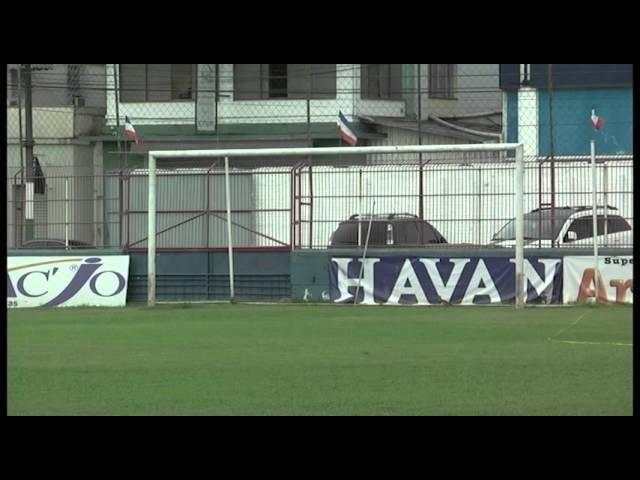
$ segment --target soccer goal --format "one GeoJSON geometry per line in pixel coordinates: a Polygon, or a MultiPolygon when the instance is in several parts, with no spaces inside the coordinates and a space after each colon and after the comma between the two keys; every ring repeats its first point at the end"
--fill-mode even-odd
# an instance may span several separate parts
{"type": "MultiPolygon", "coordinates": [[[[271,148],[150,151],[148,155],[148,215],[147,222],[148,284],[147,302],[150,307],[156,304],[158,240],[167,227],[163,224],[157,229],[157,205],[170,203],[170,199],[159,197],[158,178],[165,165],[188,159],[188,164],[216,162],[216,209],[213,214],[218,221],[215,232],[219,247],[228,253],[229,302],[236,302],[233,253],[243,246],[238,226],[254,235],[254,245],[277,245],[282,249],[327,248],[326,240],[341,219],[352,219],[356,223],[368,217],[372,202],[379,213],[428,219],[447,231],[450,242],[469,245],[487,243],[489,230],[496,227],[485,222],[492,216],[492,205],[485,205],[482,212],[475,197],[481,193],[468,193],[463,184],[468,175],[477,175],[468,168],[468,158],[492,158],[501,164],[504,189],[500,202],[507,210],[501,215],[515,217],[515,307],[522,308],[525,302],[524,247],[523,219],[524,211],[524,168],[523,145],[515,143],[423,145],[306,148],[271,148]],[[251,193],[252,198],[257,198],[251,208],[237,205],[247,196],[244,184],[235,181],[242,176],[262,175],[259,180],[252,180],[254,186],[268,176],[278,174],[282,168],[284,183],[262,187],[259,193],[251,193]],[[287,217],[276,227],[274,221],[261,231],[258,226],[266,224],[267,209],[257,205],[278,194],[290,204],[290,212],[280,209],[287,217]],[[452,214],[439,214],[441,222],[429,216],[439,201],[443,208],[473,210],[457,223],[451,219],[452,214]],[[451,182],[450,195],[441,192],[439,198],[431,197],[439,178],[451,182]],[[240,224],[240,215],[253,215],[249,228],[240,224]],[[299,183],[301,168],[294,165],[306,165],[304,186],[299,183]],[[456,206],[464,195],[467,206],[456,206]]],[[[373,236],[380,234],[369,227],[369,231],[358,228],[354,246],[364,246],[364,232],[373,236]]],[[[208,219],[212,212],[209,206],[209,188],[207,184],[207,207],[202,212],[208,219]]],[[[160,196],[171,195],[172,190],[160,187],[160,196]]],[[[210,227],[207,222],[207,247],[211,247],[209,240],[210,227]]],[[[482,189],[482,182],[474,180],[474,188],[482,189]]],[[[474,171],[481,171],[476,163],[474,171]]],[[[495,218],[494,223],[504,220],[495,218]]]]}

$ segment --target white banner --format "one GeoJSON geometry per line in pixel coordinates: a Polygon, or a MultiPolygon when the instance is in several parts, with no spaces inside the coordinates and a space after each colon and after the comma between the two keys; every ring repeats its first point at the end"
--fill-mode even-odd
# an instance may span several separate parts
{"type": "Polygon", "coordinates": [[[127,283],[129,263],[129,256],[61,256],[57,257],[7,257],[7,306],[11,308],[50,306],[124,306],[126,302],[127,283]]]}
{"type": "MultiPolygon", "coordinates": [[[[633,304],[633,256],[603,256],[598,258],[598,301],[602,303],[609,302],[633,304]]],[[[595,297],[596,279],[594,265],[594,256],[569,256],[564,258],[563,269],[563,303],[581,303],[595,297]]]]}

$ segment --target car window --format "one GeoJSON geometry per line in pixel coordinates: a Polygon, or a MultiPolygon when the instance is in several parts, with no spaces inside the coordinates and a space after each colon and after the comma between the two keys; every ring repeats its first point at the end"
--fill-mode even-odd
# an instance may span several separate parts
{"type": "MultiPolygon", "coordinates": [[[[362,222],[352,221],[341,223],[332,238],[332,246],[358,246],[358,227],[360,224],[361,230],[361,244],[364,246],[369,228],[369,221],[363,220],[362,222]]],[[[371,230],[369,238],[369,246],[386,246],[386,242],[387,222],[375,221],[371,223],[371,230]]]]}
{"type": "Polygon", "coordinates": [[[28,249],[44,249],[59,248],[63,248],[64,244],[59,242],[48,240],[31,240],[33,241],[28,241],[23,244],[21,248],[28,249]]]}
{"type": "Polygon", "coordinates": [[[568,238],[568,232],[571,231],[575,232],[576,236],[576,240],[580,240],[585,238],[589,238],[593,236],[592,217],[584,217],[575,220],[571,223],[568,229],[567,233],[564,238],[564,242],[569,243],[573,241],[568,238]]]}
{"type": "MultiPolygon", "coordinates": [[[[49,239],[35,239],[24,242],[20,248],[25,249],[66,249],[65,240],[49,239]]],[[[95,248],[94,246],[82,241],[74,240],[69,240],[68,243],[70,249],[86,249],[95,248]]]]}
{"type": "MultiPolygon", "coordinates": [[[[577,236],[576,240],[580,240],[588,238],[593,238],[593,220],[591,216],[577,219],[573,221],[568,230],[569,231],[574,231],[577,236]]],[[[607,233],[613,233],[631,230],[631,227],[622,216],[607,216],[607,233]]],[[[604,235],[605,218],[604,215],[597,215],[597,232],[598,236],[604,235]]],[[[568,238],[568,233],[564,238],[564,242],[568,243],[572,242],[568,238]]]]}
{"type": "Polygon", "coordinates": [[[427,222],[422,222],[421,224],[423,243],[446,243],[446,241],[438,231],[432,225],[427,222]]]}
{"type": "MultiPolygon", "coordinates": [[[[388,222],[377,222],[373,221],[371,225],[371,229],[368,246],[387,246],[387,232],[388,222]]],[[[362,240],[364,245],[369,226],[368,222],[362,222],[362,240]]]]}
{"type": "Polygon", "coordinates": [[[417,221],[402,221],[394,224],[395,238],[395,243],[403,245],[421,245],[417,221]]]}
{"type": "MultiPolygon", "coordinates": [[[[384,220],[372,221],[368,245],[372,247],[388,247],[387,241],[390,234],[389,229],[392,229],[393,245],[417,246],[427,244],[446,243],[446,239],[431,225],[427,222],[419,220],[395,220],[388,221],[384,220]]],[[[358,225],[362,228],[361,241],[364,247],[369,227],[369,220],[363,219],[361,223],[356,220],[341,223],[333,235],[331,241],[331,246],[358,247],[358,225]]]]}
{"type": "Polygon", "coordinates": [[[336,231],[334,232],[332,240],[332,245],[343,245],[348,246],[357,245],[358,242],[357,223],[347,222],[342,222],[338,227],[336,231]]]}
{"type": "Polygon", "coordinates": [[[623,231],[627,231],[631,230],[631,227],[627,221],[623,217],[619,216],[607,216],[607,233],[614,233],[623,231]]]}

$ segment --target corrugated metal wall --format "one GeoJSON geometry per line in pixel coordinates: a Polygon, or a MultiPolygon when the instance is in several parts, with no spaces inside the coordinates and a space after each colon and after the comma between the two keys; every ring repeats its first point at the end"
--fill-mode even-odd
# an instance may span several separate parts
{"type": "MultiPolygon", "coordinates": [[[[207,248],[224,247],[227,243],[224,174],[218,170],[208,174],[203,169],[190,171],[158,172],[157,183],[157,232],[157,248],[207,248]],[[208,208],[210,215],[204,213],[208,208]]],[[[146,170],[136,170],[118,180],[117,176],[107,177],[105,189],[110,200],[107,211],[109,238],[118,238],[119,232],[117,226],[119,180],[122,184],[123,212],[122,221],[122,243],[138,248],[147,248],[147,236],[148,178],[146,170]]],[[[256,225],[254,180],[251,175],[244,172],[235,171],[230,180],[232,219],[232,234],[237,246],[257,246],[255,230],[256,225]]]]}
{"type": "MultiPolygon", "coordinates": [[[[450,243],[487,244],[497,230],[515,216],[514,201],[514,164],[510,162],[472,165],[444,164],[425,165],[423,174],[424,218],[435,226],[450,243]]],[[[355,214],[370,213],[375,199],[375,213],[419,213],[419,167],[415,165],[375,166],[341,168],[317,167],[313,169],[313,246],[319,249],[326,246],[331,234],[340,222],[355,214]]],[[[633,194],[632,163],[628,161],[611,161],[598,166],[598,204],[606,203],[619,209],[621,215],[633,223],[633,194]]],[[[591,172],[589,162],[582,161],[556,163],[556,206],[591,205],[591,172]]],[[[550,201],[550,170],[547,166],[539,170],[537,162],[528,162],[525,171],[525,212],[538,207],[540,202],[540,172],[542,175],[542,204],[550,201]]],[[[308,245],[309,217],[303,217],[302,246],[308,245]]],[[[308,176],[302,179],[303,199],[309,199],[308,176]]]]}
{"type": "MultiPolygon", "coordinates": [[[[300,212],[300,247],[326,248],[332,233],[340,223],[355,214],[370,214],[375,200],[374,214],[404,213],[419,215],[419,164],[396,164],[342,167],[318,166],[313,168],[313,200],[311,196],[308,167],[300,171],[300,196],[293,204],[300,212]]],[[[497,230],[514,217],[514,164],[510,162],[471,164],[426,164],[423,169],[423,217],[435,226],[450,243],[487,244],[497,230]]],[[[224,201],[224,175],[220,172],[193,171],[188,173],[165,172],[158,176],[157,231],[176,226],[158,235],[158,248],[213,248],[226,246],[226,217],[224,201]],[[210,215],[205,215],[208,190],[210,215]]],[[[291,168],[278,167],[234,172],[231,178],[233,222],[245,227],[232,226],[235,247],[276,247],[289,245],[291,238],[291,168]]],[[[598,166],[598,202],[615,206],[629,221],[633,222],[633,194],[632,163],[628,161],[609,161],[598,166]]],[[[147,177],[145,171],[139,171],[124,181],[124,242],[134,247],[145,247],[147,232],[147,177]]],[[[589,161],[556,162],[556,206],[591,205],[591,176],[589,161]]],[[[525,212],[550,201],[550,168],[546,165],[540,168],[537,162],[527,162],[525,170],[525,212]]],[[[107,182],[108,214],[109,237],[117,239],[117,177],[108,177],[107,182]]]]}

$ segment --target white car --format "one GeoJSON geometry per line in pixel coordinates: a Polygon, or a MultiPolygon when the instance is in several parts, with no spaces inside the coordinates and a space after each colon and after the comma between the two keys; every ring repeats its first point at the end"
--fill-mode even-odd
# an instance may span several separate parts
{"type": "MultiPolygon", "coordinates": [[[[576,207],[538,208],[524,215],[524,232],[525,248],[572,247],[587,247],[593,245],[593,207],[576,207]]],[[[631,224],[623,217],[615,207],[597,207],[597,220],[598,246],[605,247],[633,248],[633,232],[631,224]]],[[[493,236],[491,244],[496,246],[511,247],[515,246],[515,218],[504,226],[493,236]]]]}

